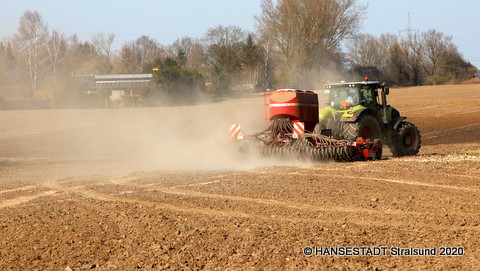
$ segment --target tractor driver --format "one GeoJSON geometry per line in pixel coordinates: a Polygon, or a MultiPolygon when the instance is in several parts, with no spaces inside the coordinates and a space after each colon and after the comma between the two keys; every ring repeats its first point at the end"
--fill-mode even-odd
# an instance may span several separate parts
{"type": "Polygon", "coordinates": [[[353,104],[354,102],[354,98],[353,100],[352,96],[348,96],[346,100],[348,104],[353,104]]]}
{"type": "Polygon", "coordinates": [[[357,92],[353,91],[354,92],[350,92],[346,95],[348,95],[345,101],[345,103],[342,102],[342,107],[346,108],[345,109],[349,106],[356,105],[360,102],[359,101],[358,97],[357,92]]]}

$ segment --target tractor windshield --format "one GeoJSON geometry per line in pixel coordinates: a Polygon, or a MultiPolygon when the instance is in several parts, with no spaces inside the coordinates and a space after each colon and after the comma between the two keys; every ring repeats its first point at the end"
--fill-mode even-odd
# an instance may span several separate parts
{"type": "Polygon", "coordinates": [[[360,99],[359,95],[359,91],[357,87],[354,87],[343,86],[339,87],[332,87],[330,90],[330,106],[331,106],[338,109],[345,109],[353,107],[359,104],[360,99]]]}

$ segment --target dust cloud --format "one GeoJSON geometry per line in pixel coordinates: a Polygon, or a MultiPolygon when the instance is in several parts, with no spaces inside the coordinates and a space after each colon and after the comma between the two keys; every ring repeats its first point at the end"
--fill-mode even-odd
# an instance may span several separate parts
{"type": "Polygon", "coordinates": [[[249,98],[235,99],[222,102],[188,106],[110,109],[68,109],[46,110],[0,111],[0,149],[2,160],[37,164],[41,167],[45,166],[45,171],[58,172],[59,175],[96,174],[122,174],[139,171],[171,171],[238,170],[280,165],[301,165],[298,161],[284,161],[255,156],[241,157],[237,151],[237,146],[229,139],[229,128],[231,124],[238,123],[242,125],[242,132],[246,134],[261,131],[270,124],[264,118],[262,94],[252,94],[249,98]]]}

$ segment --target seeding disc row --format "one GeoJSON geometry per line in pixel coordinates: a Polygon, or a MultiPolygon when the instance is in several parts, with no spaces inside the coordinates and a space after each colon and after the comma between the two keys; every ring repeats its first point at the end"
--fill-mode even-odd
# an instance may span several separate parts
{"type": "Polygon", "coordinates": [[[327,160],[344,161],[357,161],[365,159],[359,154],[357,149],[353,146],[347,145],[342,146],[321,146],[317,147],[309,146],[271,146],[265,147],[259,151],[260,153],[267,156],[274,156],[286,158],[292,157],[295,158],[306,158],[312,160],[323,161],[327,160]]]}

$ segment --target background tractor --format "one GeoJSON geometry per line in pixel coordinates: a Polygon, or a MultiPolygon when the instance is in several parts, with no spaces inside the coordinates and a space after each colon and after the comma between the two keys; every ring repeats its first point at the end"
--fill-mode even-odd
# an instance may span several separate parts
{"type": "Polygon", "coordinates": [[[407,118],[400,115],[399,111],[387,104],[386,96],[389,94],[389,88],[377,81],[369,81],[367,77],[363,82],[346,82],[327,84],[325,86],[325,92],[329,94],[329,102],[327,107],[323,108],[319,111],[319,122],[315,128],[315,133],[331,136],[336,139],[343,139],[351,141],[356,140],[359,136],[364,139],[381,140],[383,144],[388,145],[391,151],[394,156],[400,156],[413,155],[417,154],[421,146],[421,136],[419,131],[415,125],[409,122],[403,121],[407,118]]]}

